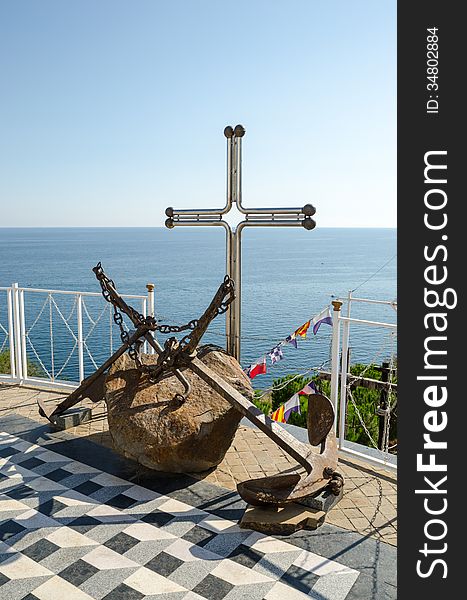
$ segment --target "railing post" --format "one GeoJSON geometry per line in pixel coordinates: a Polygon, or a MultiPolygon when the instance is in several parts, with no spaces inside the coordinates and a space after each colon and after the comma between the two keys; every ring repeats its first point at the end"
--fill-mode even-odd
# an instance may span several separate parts
{"type": "Polygon", "coordinates": [[[147,289],[148,315],[154,317],[155,313],[154,293],[155,285],[152,283],[147,283],[146,286],[147,289]]]}
{"type": "MultiPolygon", "coordinates": [[[[350,330],[350,322],[345,321],[343,325],[342,348],[342,362],[341,369],[340,392],[339,424],[339,448],[343,447],[345,439],[345,429],[347,405],[347,383],[348,361],[349,336],[350,330]]],[[[350,318],[351,312],[351,291],[348,292],[347,307],[347,314],[346,316],[350,318]]]]}
{"type": "Polygon", "coordinates": [[[28,376],[26,337],[25,313],[24,306],[24,290],[19,290],[19,294],[20,326],[21,352],[22,376],[25,381],[28,376]]]}
{"type": "Polygon", "coordinates": [[[333,406],[335,414],[334,425],[334,431],[336,431],[337,421],[338,391],[339,361],[340,331],[340,310],[343,302],[335,300],[337,301],[332,301],[333,309],[333,323],[332,338],[331,361],[331,402],[333,406]]]}
{"type": "Polygon", "coordinates": [[[13,302],[14,290],[13,286],[10,287],[7,292],[8,323],[9,348],[10,350],[10,370],[12,379],[17,379],[16,358],[16,352],[14,336],[14,306],[13,302]]]}
{"type": "MultiPolygon", "coordinates": [[[[145,317],[149,315],[148,310],[148,300],[145,296],[142,299],[142,313],[145,317]]],[[[144,340],[143,347],[143,352],[148,355],[148,342],[144,340]]]]}
{"type": "MultiPolygon", "coordinates": [[[[147,316],[155,317],[155,303],[154,298],[155,294],[154,293],[155,285],[152,283],[146,283],[147,293],[147,316]]],[[[154,350],[151,345],[149,348],[146,342],[146,352],[149,352],[150,354],[154,354],[154,350]]],[[[155,331],[154,336],[155,338],[155,331]]]]}
{"type": "Polygon", "coordinates": [[[23,378],[22,359],[20,327],[20,317],[19,300],[18,283],[12,283],[13,323],[16,366],[16,376],[21,384],[23,378]]]}
{"type": "Polygon", "coordinates": [[[83,326],[82,303],[82,295],[78,293],[77,302],[77,334],[78,356],[79,376],[79,380],[80,384],[84,379],[85,377],[84,368],[84,354],[83,331],[83,326]]]}

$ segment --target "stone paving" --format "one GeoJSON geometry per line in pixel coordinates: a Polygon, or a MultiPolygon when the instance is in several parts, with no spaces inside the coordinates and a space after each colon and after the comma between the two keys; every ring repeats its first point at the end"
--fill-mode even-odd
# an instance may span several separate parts
{"type": "MultiPolygon", "coordinates": [[[[397,482],[393,472],[378,469],[346,457],[340,457],[339,470],[345,477],[344,498],[327,514],[326,523],[354,532],[377,539],[393,546],[397,546],[397,482]]],[[[236,490],[236,484],[246,479],[276,474],[282,472],[300,472],[301,467],[264,434],[258,430],[247,426],[240,426],[233,443],[221,464],[215,469],[207,473],[191,475],[197,478],[229,490],[236,490]]],[[[36,401],[39,393],[44,401],[56,401],[62,396],[54,392],[46,392],[28,388],[2,385],[0,389],[0,418],[7,415],[16,414],[36,421],[43,424],[44,420],[38,414],[36,401]]],[[[93,406],[93,417],[91,421],[68,431],[68,433],[84,438],[112,449],[112,440],[108,430],[105,407],[103,402],[93,406]]]]}

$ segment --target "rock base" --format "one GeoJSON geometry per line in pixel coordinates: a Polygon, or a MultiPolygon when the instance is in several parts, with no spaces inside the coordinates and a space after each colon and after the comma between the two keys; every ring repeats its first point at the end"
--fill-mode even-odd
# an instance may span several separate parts
{"type": "Polygon", "coordinates": [[[289,535],[295,532],[303,529],[314,530],[321,526],[324,522],[326,512],[313,509],[292,502],[284,507],[259,507],[249,505],[238,525],[242,528],[250,529],[267,534],[276,534],[289,535]]]}
{"type": "MultiPolygon", "coordinates": [[[[148,468],[167,473],[193,473],[206,471],[220,464],[233,440],[242,414],[188,368],[183,371],[191,386],[191,392],[183,405],[176,401],[177,395],[183,393],[183,386],[175,376],[169,374],[157,383],[152,383],[145,374],[138,371],[128,354],[123,354],[110,368],[105,384],[105,391],[109,428],[115,449],[126,457],[136,461],[148,468]]],[[[247,398],[253,399],[253,391],[250,381],[236,360],[217,347],[205,346],[198,349],[198,358],[247,398]]],[[[142,360],[147,364],[157,364],[157,355],[142,355],[142,360]]]]}

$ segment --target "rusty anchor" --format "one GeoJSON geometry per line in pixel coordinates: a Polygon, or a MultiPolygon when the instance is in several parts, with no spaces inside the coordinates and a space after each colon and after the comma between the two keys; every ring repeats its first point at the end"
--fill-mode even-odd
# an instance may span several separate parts
{"type": "Polygon", "coordinates": [[[103,298],[114,306],[114,322],[119,326],[122,343],[119,349],[75,390],[59,404],[51,407],[38,399],[39,413],[53,423],[56,417],[86,397],[95,402],[103,399],[106,371],[126,351],[135,362],[137,369],[146,374],[151,382],[155,383],[168,376],[174,375],[184,384],[184,392],[174,399],[175,403],[182,404],[190,393],[190,386],[182,371],[189,368],[301,465],[307,473],[303,478],[298,474],[286,474],[249,480],[238,484],[238,492],[245,501],[254,505],[271,505],[280,506],[316,495],[325,488],[338,495],[343,484],[343,477],[337,471],[337,442],[333,431],[334,409],[328,398],[320,394],[311,395],[308,403],[307,424],[309,445],[300,442],[281,426],[264,414],[244,396],[197,358],[197,347],[208,326],[215,317],[226,312],[235,297],[233,280],[226,276],[203,315],[182,326],[159,324],[153,316],[144,316],[126,303],[118,293],[114,282],[107,277],[100,262],[93,270],[101,286],[103,298]],[[144,364],[141,358],[141,347],[145,340],[158,355],[157,364],[144,364]],[[152,334],[157,331],[165,333],[189,332],[180,340],[174,337],[168,338],[162,347],[152,334]],[[129,318],[136,329],[131,335],[123,326],[123,314],[129,318]]]}

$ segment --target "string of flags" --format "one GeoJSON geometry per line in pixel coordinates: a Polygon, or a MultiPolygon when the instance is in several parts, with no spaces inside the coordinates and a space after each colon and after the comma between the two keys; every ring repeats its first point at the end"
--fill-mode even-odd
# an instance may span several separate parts
{"type": "Polygon", "coordinates": [[[329,307],[327,307],[317,315],[302,325],[283,340],[277,344],[257,361],[244,370],[251,380],[258,375],[267,373],[266,357],[269,356],[272,365],[283,359],[284,355],[282,350],[282,346],[289,344],[293,345],[297,350],[298,346],[298,338],[306,339],[309,328],[312,327],[313,334],[316,335],[321,325],[324,323],[332,326],[332,319],[329,307]]]}
{"type": "Polygon", "coordinates": [[[300,412],[300,396],[314,394],[318,393],[317,388],[313,381],[310,381],[298,392],[291,397],[288,401],[283,404],[270,415],[270,418],[275,421],[282,423],[286,423],[293,412],[300,412]]]}

